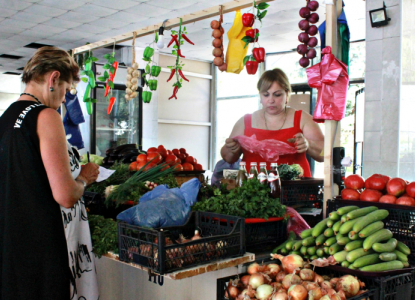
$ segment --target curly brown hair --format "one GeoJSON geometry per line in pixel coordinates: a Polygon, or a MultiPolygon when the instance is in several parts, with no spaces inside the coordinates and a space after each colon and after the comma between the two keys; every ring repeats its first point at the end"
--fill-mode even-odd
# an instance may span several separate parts
{"type": "Polygon", "coordinates": [[[276,82],[283,88],[287,95],[288,100],[292,92],[291,86],[289,82],[289,80],[286,74],[281,69],[277,68],[276,68],[272,70],[269,70],[263,73],[260,78],[257,85],[257,88],[260,93],[266,92],[271,86],[274,82],[276,82]]]}
{"type": "Polygon", "coordinates": [[[29,60],[24,68],[22,78],[22,82],[28,84],[30,81],[43,82],[43,75],[51,71],[56,71],[60,72],[60,81],[71,82],[79,82],[80,79],[79,74],[79,67],[73,58],[70,56],[68,52],[57,47],[51,46],[44,46],[46,47],[39,48],[29,60]]]}

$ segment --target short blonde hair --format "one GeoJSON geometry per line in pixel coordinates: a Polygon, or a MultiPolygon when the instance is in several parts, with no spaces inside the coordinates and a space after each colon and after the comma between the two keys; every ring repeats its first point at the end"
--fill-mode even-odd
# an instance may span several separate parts
{"type": "Polygon", "coordinates": [[[71,82],[69,81],[79,82],[79,67],[73,58],[69,54],[68,52],[59,48],[50,46],[44,46],[46,47],[39,48],[29,60],[23,70],[22,82],[27,84],[31,81],[42,82],[42,76],[51,71],[60,71],[60,81],[71,82]]]}
{"type": "Polygon", "coordinates": [[[287,75],[280,69],[279,68],[275,68],[275,69],[264,72],[260,78],[257,85],[257,88],[260,93],[266,92],[271,86],[274,82],[276,82],[283,88],[287,95],[288,100],[292,92],[291,86],[288,79],[287,75]]]}

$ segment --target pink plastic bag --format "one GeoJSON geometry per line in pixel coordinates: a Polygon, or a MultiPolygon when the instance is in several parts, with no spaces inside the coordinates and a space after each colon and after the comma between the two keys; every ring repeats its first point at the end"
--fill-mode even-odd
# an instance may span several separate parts
{"type": "Polygon", "coordinates": [[[255,134],[250,137],[244,136],[238,136],[234,137],[244,149],[252,153],[257,153],[267,161],[277,161],[280,155],[293,154],[297,152],[295,148],[284,142],[272,139],[267,139],[258,141],[255,134]]]}
{"type": "Polygon", "coordinates": [[[309,87],[317,88],[318,92],[317,104],[313,116],[313,120],[319,123],[323,123],[326,120],[332,120],[339,121],[344,118],[345,114],[347,93],[349,78],[346,65],[335,57],[331,52],[331,47],[327,46],[322,50],[323,58],[321,62],[311,67],[306,69],[309,87]]]}
{"type": "Polygon", "coordinates": [[[288,234],[291,230],[292,231],[298,236],[303,231],[307,229],[310,229],[310,227],[307,223],[295,209],[290,207],[286,207],[287,213],[290,217],[287,224],[287,232],[288,234]]]}

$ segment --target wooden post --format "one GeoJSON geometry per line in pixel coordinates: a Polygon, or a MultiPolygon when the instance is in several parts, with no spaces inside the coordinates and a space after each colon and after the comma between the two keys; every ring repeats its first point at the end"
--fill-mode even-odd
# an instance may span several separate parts
{"type": "MultiPolygon", "coordinates": [[[[325,123],[324,156],[324,191],[323,214],[323,218],[326,218],[327,206],[327,200],[332,199],[334,195],[333,182],[333,174],[332,170],[333,164],[332,156],[336,133],[338,125],[338,121],[326,120],[325,123]]],[[[329,4],[326,4],[326,46],[330,46],[332,49],[332,54],[335,55],[337,54],[337,16],[336,5],[338,1],[333,0],[333,5],[329,4]]],[[[341,0],[340,3],[341,6],[341,0]]]]}

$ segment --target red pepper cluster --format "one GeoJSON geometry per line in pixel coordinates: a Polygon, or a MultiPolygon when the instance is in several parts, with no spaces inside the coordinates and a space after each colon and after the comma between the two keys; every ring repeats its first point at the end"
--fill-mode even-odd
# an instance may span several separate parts
{"type": "Polygon", "coordinates": [[[316,24],[319,20],[319,15],[316,13],[310,13],[317,10],[319,6],[319,2],[312,0],[313,1],[307,0],[307,6],[301,8],[299,12],[300,16],[304,19],[299,22],[299,28],[304,31],[299,34],[298,39],[302,44],[298,45],[297,50],[298,53],[303,56],[298,63],[303,67],[307,67],[310,63],[310,59],[316,58],[316,51],[314,48],[318,43],[317,37],[313,37],[319,32],[317,26],[309,24],[316,24]]]}

